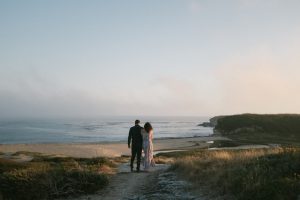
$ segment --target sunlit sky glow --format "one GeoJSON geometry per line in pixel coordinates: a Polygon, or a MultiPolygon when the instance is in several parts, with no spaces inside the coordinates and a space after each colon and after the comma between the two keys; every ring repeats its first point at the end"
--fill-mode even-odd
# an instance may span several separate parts
{"type": "Polygon", "coordinates": [[[209,116],[222,114],[249,113],[300,113],[300,0],[249,0],[215,1],[177,0],[125,1],[121,0],[101,1],[55,0],[44,1],[36,0],[20,1],[1,0],[0,8],[0,117],[38,117],[73,116],[128,115],[186,115],[209,116]]]}

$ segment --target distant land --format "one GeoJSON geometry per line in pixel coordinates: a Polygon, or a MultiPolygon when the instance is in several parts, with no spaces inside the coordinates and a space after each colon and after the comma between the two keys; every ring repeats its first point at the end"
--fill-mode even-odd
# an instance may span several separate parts
{"type": "Polygon", "coordinates": [[[221,116],[217,116],[210,119],[210,121],[199,125],[202,126],[207,126],[214,127],[214,134],[224,136],[229,138],[240,144],[267,144],[274,143],[284,145],[300,145],[300,114],[267,114],[263,115],[257,114],[240,114],[242,115],[221,116]]]}

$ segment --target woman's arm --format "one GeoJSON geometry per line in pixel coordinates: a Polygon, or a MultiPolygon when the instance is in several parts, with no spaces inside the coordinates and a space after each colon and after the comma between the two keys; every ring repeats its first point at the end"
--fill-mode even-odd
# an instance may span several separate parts
{"type": "Polygon", "coordinates": [[[151,130],[149,135],[151,142],[153,138],[153,130],[151,130]]]}

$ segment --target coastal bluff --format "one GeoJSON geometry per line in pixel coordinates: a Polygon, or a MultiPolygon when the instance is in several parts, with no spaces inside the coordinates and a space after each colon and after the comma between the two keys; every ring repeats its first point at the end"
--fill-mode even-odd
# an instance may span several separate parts
{"type": "Polygon", "coordinates": [[[251,141],[255,143],[276,143],[295,144],[300,144],[300,114],[265,114],[267,115],[259,114],[240,114],[242,115],[221,116],[217,116],[210,119],[210,124],[214,129],[214,134],[224,136],[234,140],[243,141],[251,141]]]}
{"type": "Polygon", "coordinates": [[[198,126],[209,127],[216,127],[219,119],[224,118],[222,117],[227,117],[225,116],[216,116],[214,117],[209,119],[209,122],[204,122],[200,124],[198,124],[198,126]]]}

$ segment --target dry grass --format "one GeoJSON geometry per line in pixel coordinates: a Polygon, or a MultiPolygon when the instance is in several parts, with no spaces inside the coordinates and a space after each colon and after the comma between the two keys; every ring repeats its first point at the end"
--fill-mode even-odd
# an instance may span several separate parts
{"type": "MultiPolygon", "coordinates": [[[[30,200],[39,199],[53,199],[59,197],[64,197],[92,193],[107,185],[108,181],[108,175],[113,173],[116,165],[113,161],[106,158],[90,158],[92,159],[82,158],[61,157],[45,156],[38,154],[31,153],[29,154],[34,157],[33,161],[21,163],[5,159],[0,159],[0,195],[5,199],[26,199],[30,200]]],[[[26,152],[22,152],[22,154],[27,154],[26,152]]]]}
{"type": "Polygon", "coordinates": [[[174,163],[174,158],[163,156],[155,156],[154,159],[156,164],[169,164],[174,163]]]}
{"type": "Polygon", "coordinates": [[[281,199],[296,199],[300,192],[300,150],[296,148],[275,148],[273,149],[260,149],[238,150],[224,150],[208,151],[204,150],[191,152],[184,155],[177,155],[177,159],[171,168],[197,185],[203,187],[205,185],[217,192],[212,193],[224,196],[229,196],[233,199],[281,199]]]}

